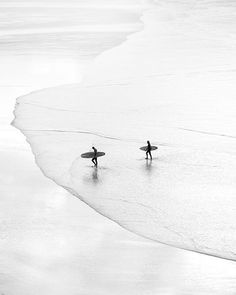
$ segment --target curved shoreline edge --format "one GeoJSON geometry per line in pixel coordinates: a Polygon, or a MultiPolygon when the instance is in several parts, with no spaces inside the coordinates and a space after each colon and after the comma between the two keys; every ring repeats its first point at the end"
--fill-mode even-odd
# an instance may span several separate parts
{"type": "MultiPolygon", "coordinates": [[[[32,106],[26,106],[26,104],[20,100],[30,99],[30,97],[34,96],[34,98],[37,97],[36,100],[41,98],[39,97],[42,93],[43,95],[47,92],[46,90],[32,92],[31,95],[23,96],[17,99],[17,104],[15,109],[15,119],[12,124],[14,127],[18,128],[25,136],[30,145],[34,155],[37,166],[39,167],[45,176],[53,180],[54,182],[63,187],[72,194],[87,204],[97,212],[100,214],[117,223],[118,224],[132,232],[149,239],[158,242],[187,250],[226,259],[235,260],[236,253],[231,248],[235,246],[233,244],[234,241],[232,240],[232,245],[229,246],[227,251],[227,248],[225,248],[227,245],[222,246],[222,251],[219,250],[217,243],[215,243],[216,249],[209,247],[208,243],[210,242],[207,240],[207,243],[204,245],[204,240],[203,243],[200,243],[200,246],[195,244],[195,240],[190,241],[191,240],[191,234],[188,231],[184,233],[180,232],[179,240],[177,239],[177,242],[175,243],[168,240],[171,240],[173,238],[168,236],[167,238],[165,236],[164,239],[161,241],[160,238],[152,238],[150,237],[150,234],[145,235],[143,232],[138,230],[137,227],[134,227],[131,220],[131,223],[127,225],[125,222],[122,222],[122,218],[120,219],[115,216],[112,216],[112,212],[111,215],[105,210],[105,212],[103,211],[105,208],[99,209],[97,202],[96,204],[92,204],[91,201],[93,202],[94,200],[87,200],[87,198],[77,193],[77,191],[73,187],[66,186],[64,183],[59,181],[57,177],[62,177],[56,174],[56,178],[51,175],[56,171],[53,172],[50,170],[53,166],[49,167],[50,174],[47,170],[48,166],[46,167],[46,170],[41,163],[42,159],[37,158],[40,155],[43,155],[43,153],[48,153],[47,150],[45,151],[40,147],[37,146],[38,143],[35,134],[33,134],[33,130],[27,130],[24,128],[23,125],[27,125],[31,120],[40,118],[40,116],[37,118],[37,116],[34,118],[32,117],[30,112],[32,110],[32,106]],[[16,123],[16,121],[18,116],[17,113],[20,111],[21,112],[20,108],[27,108],[27,122],[23,122],[23,125],[16,123]],[[186,239],[183,241],[180,240],[183,238],[186,239]],[[165,239],[170,242],[165,242],[165,239]],[[32,140],[31,136],[35,138],[32,140]],[[184,246],[185,243],[187,246],[184,246]],[[201,249],[198,249],[199,246],[201,249]]],[[[229,183],[231,181],[231,178],[229,179],[230,168],[227,166],[230,161],[235,158],[233,156],[231,157],[229,152],[232,152],[233,148],[232,146],[232,150],[228,148],[230,138],[213,139],[211,144],[211,139],[208,139],[209,134],[205,132],[205,130],[202,131],[201,134],[190,134],[185,136],[184,139],[190,139],[190,140],[206,144],[208,149],[207,152],[203,156],[200,153],[194,151],[193,156],[194,159],[191,159],[190,164],[186,163],[192,167],[183,169],[180,167],[181,164],[176,162],[174,163],[174,169],[176,169],[177,172],[185,173],[185,170],[187,170],[186,175],[184,175],[187,194],[189,193],[187,189],[188,181],[192,184],[192,181],[195,186],[193,186],[193,189],[196,189],[198,184],[201,184],[205,180],[203,179],[208,174],[210,175],[210,179],[205,182],[209,182],[211,186],[210,193],[206,193],[210,200],[206,200],[210,202],[206,207],[213,205],[212,211],[216,212],[214,210],[219,210],[219,213],[221,208],[217,207],[217,204],[214,204],[214,200],[212,200],[212,195],[210,193],[216,194],[214,186],[218,179],[217,177],[214,179],[215,175],[224,175],[226,180],[222,181],[222,183],[219,184],[219,188],[222,188],[220,186],[222,184],[222,186],[224,188],[225,185],[228,188],[229,187],[229,191],[222,191],[222,194],[226,194],[228,196],[228,193],[231,193],[233,195],[234,192],[234,187],[230,187],[229,183]],[[192,168],[197,165],[209,164],[209,167],[213,167],[208,171],[203,169],[192,168]],[[219,145],[218,149],[211,151],[212,146],[216,144],[219,145]],[[221,149],[225,153],[225,156],[222,158],[222,154],[219,154],[219,150],[221,149]],[[194,177],[190,179],[188,175],[192,173],[194,177]],[[195,179],[196,177],[199,177],[197,175],[203,173],[203,176],[200,175],[199,178],[195,179]],[[222,166],[222,171],[220,170],[222,166]]],[[[184,150],[176,148],[174,151],[167,151],[166,149],[165,151],[169,158],[164,153],[160,155],[160,164],[159,165],[160,170],[162,173],[166,173],[168,175],[169,172],[171,174],[173,160],[176,161],[176,156],[180,155],[179,162],[186,159],[186,154],[188,157],[191,157],[191,153],[189,153],[184,150]]],[[[78,164],[76,158],[73,159],[73,165],[68,168],[65,171],[71,171],[71,168],[74,168],[72,170],[72,178],[78,179],[80,177],[83,176],[84,173],[86,175],[91,172],[88,171],[89,170],[83,167],[81,172],[78,171],[78,167],[81,167],[79,161],[78,164]],[[74,166],[74,161],[76,162],[74,166]]],[[[153,225],[152,222],[155,223],[156,220],[159,220],[160,217],[161,222],[163,217],[164,222],[167,222],[166,230],[163,226],[164,232],[165,230],[168,232],[168,225],[169,220],[168,220],[169,216],[161,216],[161,214],[154,218],[154,221],[148,219],[149,217],[145,216],[146,212],[144,208],[144,211],[141,210],[141,213],[138,212],[137,216],[140,218],[139,214],[144,213],[144,218],[147,218],[148,221],[147,224],[150,222],[153,225]]],[[[169,140],[171,136],[178,135],[177,132],[181,132],[181,130],[172,132],[171,130],[170,135],[160,135],[158,132],[162,132],[161,127],[157,132],[154,130],[154,132],[150,132],[152,136],[155,136],[156,133],[158,133],[158,137],[160,137],[160,143],[164,142],[164,139],[168,139],[165,142],[172,143],[169,140]]],[[[78,137],[78,143],[80,140],[82,140],[82,145],[81,150],[85,145],[89,145],[91,141],[95,141],[94,136],[91,134],[91,137],[88,139],[86,138],[85,140],[83,136],[78,137]]],[[[47,120],[48,118],[53,118],[52,114],[59,115],[55,113],[56,110],[49,110],[47,112],[47,120]]],[[[159,178],[160,177],[164,184],[164,181],[166,181],[168,178],[165,179],[164,176],[161,175],[161,178],[157,171],[152,172],[154,174],[156,173],[155,177],[153,176],[150,177],[154,179],[157,179],[155,178],[157,174],[159,178]]],[[[140,173],[137,175],[137,179],[141,179],[148,176],[143,171],[137,173],[140,173]]],[[[123,117],[120,117],[119,110],[113,115],[117,117],[115,122],[122,122],[121,120],[123,117]]],[[[48,89],[50,93],[54,92],[58,94],[61,88],[51,88],[48,89]]],[[[177,125],[183,131],[188,129],[193,130],[192,127],[187,125],[188,128],[186,126],[177,125]]],[[[130,204],[135,204],[134,201],[136,200],[136,191],[132,192],[133,194],[130,204]]],[[[125,164],[127,167],[124,167],[124,172],[127,173],[126,169],[132,171],[132,165],[125,164]]],[[[221,198],[218,194],[216,199],[216,202],[219,201],[219,206],[221,206],[223,203],[221,198]]],[[[198,204],[195,199],[191,201],[196,202],[196,203],[190,204],[187,209],[191,209],[191,207],[194,207],[194,205],[198,204]]],[[[224,200],[229,203],[226,204],[226,206],[231,206],[232,209],[234,204],[232,199],[232,204],[228,200],[224,200]]],[[[129,85],[124,87],[125,89],[121,91],[121,94],[124,94],[127,88],[130,91],[129,85]]],[[[108,208],[111,208],[110,202],[108,201],[108,198],[103,198],[107,203],[108,208]]],[[[125,114],[124,117],[133,117],[136,118],[135,115],[132,114],[125,114]]],[[[66,140],[70,140],[71,142],[75,139],[74,137],[68,139],[68,134],[65,134],[66,140]]],[[[96,122],[98,123],[100,119],[103,118],[102,114],[99,114],[98,119],[96,119],[96,122]]],[[[177,182],[174,179],[172,184],[179,185],[179,179],[177,179],[177,182]]],[[[201,204],[203,207],[200,207],[198,211],[193,211],[195,213],[199,211],[201,213],[201,209],[204,208],[205,204],[201,204]]],[[[142,117],[144,112],[140,111],[140,114],[138,114],[137,118],[142,117]]],[[[82,84],[79,85],[73,85],[71,87],[80,88],[80,85],[84,85],[82,81],[82,84]]],[[[154,208],[159,209],[159,203],[154,204],[154,208]]],[[[86,191],[86,186],[82,181],[78,185],[84,185],[84,189],[86,191]]],[[[86,109],[85,106],[82,104],[81,111],[82,112],[86,109]]],[[[86,90],[91,96],[88,97],[92,97],[92,94],[86,88],[85,93],[87,93],[86,90]]],[[[71,99],[71,104],[73,106],[76,100],[71,99]]],[[[147,200],[148,191],[144,199],[146,202],[150,200],[147,200]]],[[[168,208],[169,204],[164,204],[164,209],[168,208]]],[[[221,222],[222,216],[216,216],[216,218],[219,217],[219,222],[221,222]]],[[[88,188],[94,193],[95,190],[91,188],[91,185],[88,188]]],[[[65,105],[65,97],[63,98],[62,105],[65,105]]],[[[162,229],[160,224],[154,224],[159,226],[157,229],[162,229]]],[[[203,212],[205,217],[207,217],[208,212],[203,212]]],[[[222,215],[227,212],[227,207],[225,211],[222,211],[222,215]]],[[[106,90],[100,94],[103,97],[104,93],[106,93],[106,90]]],[[[204,221],[200,220],[201,225],[204,225],[204,221]]],[[[132,123],[129,130],[132,133],[132,123]]],[[[52,151],[49,152],[49,156],[53,155],[52,151]]],[[[117,134],[114,132],[117,136],[114,136],[119,138],[120,134],[117,134]]],[[[44,131],[46,135],[49,138],[49,135],[47,134],[47,131],[44,131]]],[[[55,137],[58,142],[60,139],[59,137],[55,137]]],[[[109,134],[107,133],[107,130],[104,131],[103,134],[109,134]]],[[[36,114],[38,110],[36,106],[33,106],[33,108],[37,109],[36,114]]],[[[141,133],[140,126],[138,125],[137,129],[139,129],[141,133]]],[[[71,159],[67,161],[66,164],[70,163],[71,159]]],[[[118,46],[121,46],[127,42],[126,40],[125,42],[118,46]]],[[[133,107],[132,103],[134,103],[131,100],[130,105],[133,107]]],[[[89,118],[92,120],[93,117],[92,114],[89,118]]],[[[71,123],[71,126],[77,121],[74,121],[71,123]]],[[[204,187],[202,189],[201,193],[204,193],[204,187]]],[[[165,193],[161,190],[161,193],[165,196],[165,193]]],[[[54,127],[55,123],[58,123],[53,121],[52,122],[54,127]]],[[[140,138],[144,138],[143,134],[145,134],[145,131],[140,138]]],[[[116,201],[120,201],[120,199],[117,197],[116,201]]],[[[118,89],[118,85],[115,87],[115,90],[118,89]]],[[[161,122],[157,121],[156,126],[161,122]]],[[[105,178],[110,176],[105,175],[105,173],[102,172],[106,177],[105,178]]],[[[140,204],[146,204],[141,202],[143,200],[141,199],[140,204]]],[[[183,211],[186,211],[183,213],[187,213],[187,210],[184,209],[183,211]]],[[[153,233],[155,237],[158,233],[153,233]]],[[[200,234],[200,238],[205,237],[200,234]]],[[[219,238],[220,242],[223,242],[222,239],[219,238]]],[[[98,132],[99,130],[95,130],[94,133],[98,132]]],[[[198,194],[194,192],[196,194],[195,197],[198,197],[198,194]]],[[[121,144],[124,144],[124,148],[126,143],[125,142],[121,144]]],[[[160,194],[156,193],[159,198],[160,194]]],[[[138,159],[135,152],[134,155],[138,159]]],[[[203,194],[203,201],[205,196],[206,196],[203,194]]],[[[123,207],[120,209],[125,211],[123,207]]],[[[196,215],[192,215],[196,217],[200,217],[196,215]]],[[[121,178],[122,182],[125,179],[121,178]]],[[[170,201],[173,201],[172,196],[170,201]]],[[[130,209],[127,209],[127,212],[129,212],[130,209]]],[[[189,222],[194,222],[189,219],[189,222]]],[[[36,125],[40,122],[38,120],[36,125]]],[[[218,134],[225,134],[220,132],[218,134]]],[[[232,164],[234,168],[235,163],[232,164]]],[[[183,230],[185,227],[183,223],[183,230]]],[[[120,163],[123,165],[125,162],[120,163]]],[[[154,198],[155,202],[158,201],[154,198]]],[[[136,210],[140,209],[135,207],[136,210]]],[[[174,218],[173,221],[175,222],[176,220],[174,218]]],[[[96,142],[102,143],[96,140],[96,142]]],[[[114,152],[118,150],[114,149],[114,152]]],[[[137,163],[136,167],[139,167],[137,163]]],[[[182,223],[179,220],[176,221],[182,223]]],[[[93,130],[88,128],[88,130],[93,130]]],[[[140,198],[142,198],[142,193],[140,198]]],[[[184,199],[182,204],[184,204],[184,199]]],[[[115,107],[118,106],[115,104],[115,107]]],[[[124,112],[124,109],[121,109],[124,112]]],[[[160,113],[157,114],[160,116],[160,113]]],[[[104,124],[105,127],[107,124],[104,124]]],[[[146,185],[148,182],[145,182],[146,185]]],[[[206,227],[209,226],[206,224],[206,227]]],[[[209,239],[212,238],[209,236],[209,239]]],[[[83,97],[82,92],[81,95],[83,97]]],[[[109,93],[107,95],[109,97],[109,93]]],[[[51,120],[49,125],[51,124],[51,120]]],[[[106,143],[108,147],[108,143],[106,143]]],[[[200,199],[202,196],[200,195],[200,199]]],[[[178,210],[178,206],[176,210],[178,210]]],[[[177,235],[179,232],[177,231],[177,235]]],[[[173,237],[175,234],[173,233],[173,237]]],[[[153,114],[150,112],[151,115],[153,114]]],[[[113,50],[114,48],[110,50],[113,50]]],[[[68,118],[73,116],[70,116],[68,118]]],[[[135,119],[134,121],[136,123],[135,119]]],[[[147,123],[150,123],[147,121],[147,123]]],[[[83,128],[80,129],[83,130],[83,128]]],[[[214,134],[214,132],[211,133],[214,134]]],[[[43,159],[43,162],[45,159],[43,159]]],[[[152,184],[154,186],[155,184],[152,184]]],[[[180,201],[177,199],[177,201],[180,201]]],[[[207,223],[207,220],[205,222],[207,223]]],[[[172,224],[172,222],[169,223],[172,224]]]]}

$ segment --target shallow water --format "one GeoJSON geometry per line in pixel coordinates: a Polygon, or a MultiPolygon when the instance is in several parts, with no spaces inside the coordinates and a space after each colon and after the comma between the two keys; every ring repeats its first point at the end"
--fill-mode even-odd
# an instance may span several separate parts
{"type": "MultiPolygon", "coordinates": [[[[24,49],[10,45],[10,53],[3,49],[2,54],[0,74],[1,80],[0,137],[1,189],[0,208],[1,221],[0,248],[0,292],[4,294],[112,294],[180,294],[216,294],[231,295],[235,294],[235,279],[236,267],[234,262],[164,246],[139,237],[123,229],[97,213],[44,177],[35,164],[30,148],[21,134],[9,125],[13,117],[12,111],[15,103],[15,98],[36,89],[68,83],[79,82],[88,62],[77,56],[68,49],[63,49],[63,42],[58,41],[57,45],[60,49],[55,57],[55,50],[47,46],[47,50],[42,55],[34,50],[30,51],[30,45],[27,40],[24,45],[24,49]]],[[[84,162],[85,167],[90,173],[84,182],[93,180],[97,178],[89,164],[84,162]]],[[[148,175],[153,172],[151,167],[146,167],[140,155],[140,169],[148,175]]],[[[5,42],[3,46],[7,49],[5,42]]]]}

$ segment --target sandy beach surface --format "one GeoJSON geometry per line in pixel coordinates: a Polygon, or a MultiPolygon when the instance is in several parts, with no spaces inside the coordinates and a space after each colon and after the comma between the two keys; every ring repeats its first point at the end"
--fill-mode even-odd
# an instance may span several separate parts
{"type": "MultiPolygon", "coordinates": [[[[44,294],[59,295],[104,295],[108,294],[169,295],[234,295],[236,287],[236,266],[235,262],[165,246],[140,237],[122,228],[96,212],[44,176],[35,163],[33,155],[23,135],[9,124],[13,119],[13,113],[15,98],[35,90],[52,86],[79,82],[88,64],[101,48],[84,59],[84,54],[76,54],[78,48],[69,45],[69,49],[64,47],[64,40],[54,38],[53,34],[46,39],[44,35],[32,43],[19,33],[20,41],[14,44],[16,39],[14,35],[0,37],[3,45],[0,60],[0,166],[0,278],[0,293],[6,295],[40,295],[44,294]]],[[[64,37],[69,39],[74,44],[74,36],[65,33],[64,37]]],[[[3,1],[5,6],[9,6],[9,2],[3,1]]]]}
{"type": "MultiPolygon", "coordinates": [[[[236,286],[236,267],[235,262],[170,247],[146,240],[127,231],[97,213],[43,176],[36,165],[31,151],[22,134],[10,125],[15,97],[31,90],[30,88],[11,86],[11,79],[1,86],[1,185],[0,214],[1,218],[0,249],[0,290],[2,294],[11,295],[52,294],[69,295],[86,294],[139,294],[166,294],[171,295],[204,294],[234,295],[236,286]]],[[[4,78],[5,73],[1,71],[1,77],[4,78]]],[[[17,66],[17,57],[14,62],[17,66]]]]}

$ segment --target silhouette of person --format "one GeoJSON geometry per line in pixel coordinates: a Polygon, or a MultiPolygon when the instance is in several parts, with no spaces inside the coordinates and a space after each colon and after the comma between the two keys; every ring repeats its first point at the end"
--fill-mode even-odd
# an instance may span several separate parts
{"type": "Polygon", "coordinates": [[[151,150],[151,146],[150,141],[147,141],[147,148],[146,155],[146,159],[148,159],[148,155],[149,155],[151,160],[152,160],[151,150]]]}
{"type": "Polygon", "coordinates": [[[97,149],[94,147],[91,148],[94,150],[94,155],[92,159],[92,161],[95,167],[96,165],[96,168],[98,164],[97,159],[97,149]]]}

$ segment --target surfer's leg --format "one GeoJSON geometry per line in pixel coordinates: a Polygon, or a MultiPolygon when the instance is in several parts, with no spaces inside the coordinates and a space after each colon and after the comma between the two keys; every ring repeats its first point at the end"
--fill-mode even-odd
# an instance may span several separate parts
{"type": "Polygon", "coordinates": [[[149,152],[150,158],[152,161],[152,156],[150,151],[149,152]]]}
{"type": "Polygon", "coordinates": [[[95,158],[92,158],[92,161],[94,165],[96,165],[95,160],[95,158]]]}
{"type": "Polygon", "coordinates": [[[146,153],[146,159],[148,159],[148,150],[146,153]]]}

